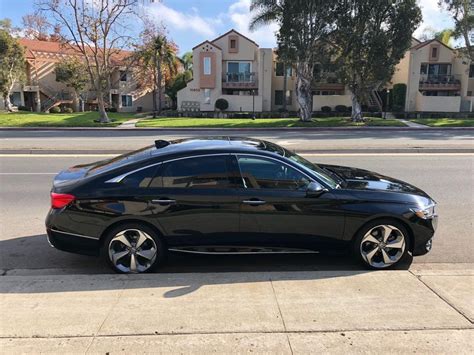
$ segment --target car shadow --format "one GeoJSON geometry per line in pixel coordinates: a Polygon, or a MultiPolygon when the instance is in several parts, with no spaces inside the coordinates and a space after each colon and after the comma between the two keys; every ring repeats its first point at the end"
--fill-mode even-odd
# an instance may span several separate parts
{"type": "MultiPolygon", "coordinates": [[[[264,282],[276,279],[304,280],[343,277],[372,272],[353,260],[349,255],[341,254],[284,254],[262,255],[213,255],[170,253],[167,262],[154,273],[135,275],[119,275],[110,270],[100,258],[80,255],[59,251],[49,246],[45,234],[42,234],[0,241],[0,267],[6,276],[25,275],[33,275],[44,281],[33,287],[24,287],[3,282],[0,293],[42,293],[104,290],[130,288],[150,288],[159,287],[172,288],[162,295],[166,298],[175,298],[191,293],[206,285],[248,282],[264,282]],[[50,282],[58,279],[61,282],[50,282]]],[[[408,270],[413,259],[410,257],[398,264],[395,270],[408,270]]]]}

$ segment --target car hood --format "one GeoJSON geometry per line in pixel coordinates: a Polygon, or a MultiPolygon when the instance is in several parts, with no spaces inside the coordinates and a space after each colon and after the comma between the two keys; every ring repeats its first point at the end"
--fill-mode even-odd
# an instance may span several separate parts
{"type": "Polygon", "coordinates": [[[329,165],[323,165],[317,164],[322,168],[334,173],[344,179],[343,189],[358,190],[381,191],[404,193],[416,195],[432,199],[424,191],[406,182],[377,173],[361,169],[349,167],[329,165]]]}

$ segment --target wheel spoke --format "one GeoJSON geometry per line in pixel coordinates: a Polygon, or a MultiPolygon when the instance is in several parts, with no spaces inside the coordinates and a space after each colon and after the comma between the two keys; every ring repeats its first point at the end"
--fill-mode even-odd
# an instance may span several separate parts
{"type": "Polygon", "coordinates": [[[383,259],[385,264],[392,264],[393,262],[393,261],[385,250],[382,249],[382,253],[383,259]]]}
{"type": "Polygon", "coordinates": [[[130,263],[130,271],[135,273],[136,271],[137,273],[137,262],[136,258],[134,254],[131,254],[130,263]]]}
{"type": "Polygon", "coordinates": [[[403,248],[405,243],[403,238],[398,239],[400,240],[396,240],[387,244],[386,245],[387,248],[400,249],[402,249],[403,248]]]}
{"type": "Polygon", "coordinates": [[[148,238],[145,233],[144,233],[141,231],[137,231],[139,235],[139,237],[136,243],[136,247],[139,248],[148,238]]]}
{"type": "Polygon", "coordinates": [[[127,237],[126,237],[124,232],[121,233],[116,235],[117,236],[113,239],[119,241],[126,246],[130,248],[132,247],[132,246],[129,241],[127,237]]]}
{"type": "Polygon", "coordinates": [[[393,230],[394,229],[389,226],[385,225],[382,226],[383,234],[383,242],[386,243],[390,235],[393,230]]]}
{"type": "Polygon", "coordinates": [[[130,253],[129,252],[127,249],[126,251],[118,252],[117,252],[112,255],[114,265],[115,264],[117,264],[118,260],[130,253]]]}
{"type": "Polygon", "coordinates": [[[148,250],[142,250],[137,252],[137,256],[138,255],[148,260],[150,260],[154,257],[156,253],[156,249],[154,248],[152,248],[148,250]]]}
{"type": "Polygon", "coordinates": [[[374,243],[378,245],[379,244],[379,240],[378,240],[371,234],[369,233],[365,236],[364,241],[365,242],[369,242],[374,243]]]}
{"type": "Polygon", "coordinates": [[[367,261],[370,263],[368,264],[372,263],[372,259],[379,249],[380,248],[376,247],[374,249],[367,253],[366,254],[367,261]]]}

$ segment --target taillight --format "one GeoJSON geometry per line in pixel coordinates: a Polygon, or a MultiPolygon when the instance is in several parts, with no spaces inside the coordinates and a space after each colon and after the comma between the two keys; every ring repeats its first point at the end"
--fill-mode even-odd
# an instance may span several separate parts
{"type": "Polygon", "coordinates": [[[63,194],[51,192],[51,207],[55,209],[59,209],[64,207],[66,206],[75,200],[75,196],[74,196],[70,194],[63,194]]]}

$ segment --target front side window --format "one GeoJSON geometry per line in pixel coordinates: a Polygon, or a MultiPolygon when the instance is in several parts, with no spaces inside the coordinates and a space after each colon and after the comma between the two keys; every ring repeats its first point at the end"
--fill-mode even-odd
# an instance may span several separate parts
{"type": "Polygon", "coordinates": [[[254,157],[239,156],[238,161],[245,188],[260,189],[272,189],[295,190],[305,190],[311,181],[308,177],[295,169],[285,164],[269,159],[254,157]]]}
{"type": "Polygon", "coordinates": [[[211,75],[211,58],[209,57],[204,57],[204,66],[203,71],[204,75],[211,75]]]}
{"type": "Polygon", "coordinates": [[[173,161],[165,164],[158,175],[161,180],[160,185],[164,188],[194,188],[217,189],[228,188],[231,186],[227,166],[227,156],[208,156],[210,157],[189,158],[173,161]]]}

